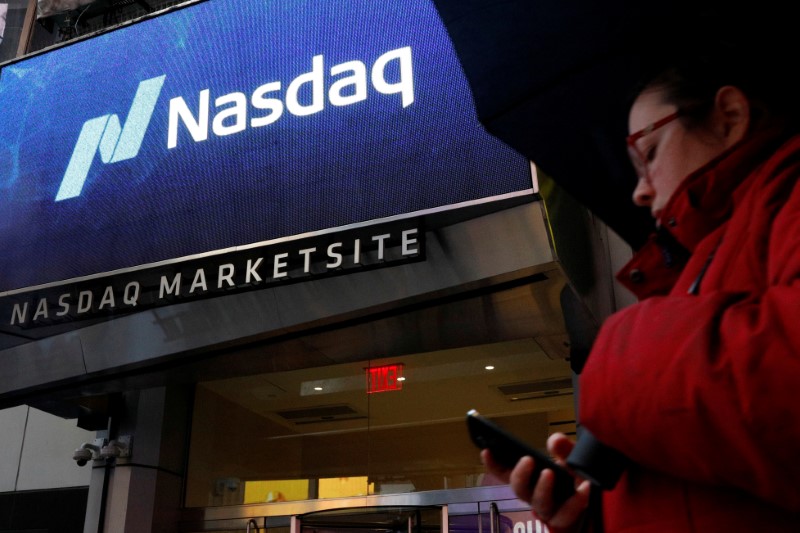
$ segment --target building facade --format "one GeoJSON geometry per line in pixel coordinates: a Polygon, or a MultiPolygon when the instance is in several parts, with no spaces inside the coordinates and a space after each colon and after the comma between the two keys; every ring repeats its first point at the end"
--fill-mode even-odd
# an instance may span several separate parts
{"type": "Polygon", "coordinates": [[[517,154],[485,134],[474,116],[465,80],[434,9],[426,2],[316,4],[214,0],[186,2],[33,2],[8,3],[6,26],[0,80],[3,208],[3,285],[0,289],[0,394],[5,460],[0,485],[9,503],[0,530],[83,531],[150,531],[451,530],[532,533],[542,529],[505,486],[485,474],[463,422],[466,411],[477,408],[540,449],[553,431],[577,433],[573,368],[596,325],[628,298],[616,292],[610,275],[629,252],[626,246],[517,154]]]}

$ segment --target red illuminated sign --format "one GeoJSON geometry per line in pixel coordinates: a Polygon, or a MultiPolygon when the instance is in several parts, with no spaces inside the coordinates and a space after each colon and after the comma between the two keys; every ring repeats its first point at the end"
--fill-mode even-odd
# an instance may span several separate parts
{"type": "Polygon", "coordinates": [[[403,381],[403,364],[393,364],[376,367],[366,368],[367,386],[367,394],[379,392],[401,390],[403,381]]]}

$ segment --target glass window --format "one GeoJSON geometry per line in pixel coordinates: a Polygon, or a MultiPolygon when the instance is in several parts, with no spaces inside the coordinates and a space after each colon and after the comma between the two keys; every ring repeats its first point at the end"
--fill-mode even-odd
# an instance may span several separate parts
{"type": "Polygon", "coordinates": [[[117,2],[101,0],[38,0],[37,5],[37,22],[34,26],[32,37],[28,51],[30,53],[92,33],[110,28],[135,19],[173,6],[190,2],[192,0],[144,0],[117,2]]]}
{"type": "MultiPolygon", "coordinates": [[[[216,506],[465,488],[497,483],[485,474],[476,451],[467,434],[464,416],[469,409],[476,408],[542,450],[551,431],[574,432],[574,416],[569,364],[562,359],[553,359],[531,338],[346,363],[324,365],[200,383],[197,387],[191,443],[186,502],[189,507],[216,506]]],[[[310,356],[297,353],[298,362],[310,356]]]]}
{"type": "Polygon", "coordinates": [[[25,16],[28,8],[29,0],[5,0],[0,2],[0,63],[12,59],[16,57],[25,21],[25,16]]]}

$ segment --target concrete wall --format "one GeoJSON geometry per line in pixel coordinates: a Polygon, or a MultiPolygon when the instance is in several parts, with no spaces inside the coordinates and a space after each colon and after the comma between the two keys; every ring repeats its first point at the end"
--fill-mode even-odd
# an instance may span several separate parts
{"type": "Polygon", "coordinates": [[[74,420],[65,420],[27,406],[20,406],[0,411],[0,492],[10,492],[88,486],[91,474],[91,467],[79,467],[72,459],[72,452],[84,442],[91,442],[95,437],[94,433],[78,428],[74,420]]]}

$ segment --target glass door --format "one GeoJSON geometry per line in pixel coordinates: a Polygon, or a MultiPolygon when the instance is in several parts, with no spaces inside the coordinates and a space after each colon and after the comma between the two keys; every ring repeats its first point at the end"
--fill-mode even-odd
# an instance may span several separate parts
{"type": "Polygon", "coordinates": [[[438,506],[379,506],[373,507],[338,509],[313,512],[298,516],[292,523],[291,533],[446,533],[446,508],[438,506]]]}

